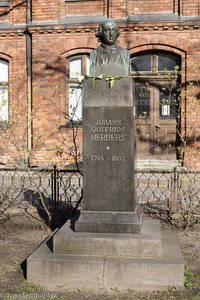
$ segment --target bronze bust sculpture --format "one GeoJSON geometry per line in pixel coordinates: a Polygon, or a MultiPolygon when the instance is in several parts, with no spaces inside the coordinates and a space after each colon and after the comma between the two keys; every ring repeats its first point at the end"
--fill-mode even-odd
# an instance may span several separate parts
{"type": "Polygon", "coordinates": [[[119,29],[117,25],[114,20],[108,19],[99,24],[99,29],[96,35],[101,44],[98,48],[92,51],[90,55],[90,75],[95,77],[101,74],[105,75],[116,76],[127,76],[129,73],[129,62],[130,58],[129,53],[127,50],[120,47],[116,44],[117,39],[119,35],[119,29]]]}

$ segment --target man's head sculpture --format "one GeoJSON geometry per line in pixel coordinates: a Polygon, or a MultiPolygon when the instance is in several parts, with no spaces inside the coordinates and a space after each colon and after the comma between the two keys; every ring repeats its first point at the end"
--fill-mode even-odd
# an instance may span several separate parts
{"type": "Polygon", "coordinates": [[[129,73],[129,63],[130,57],[128,51],[118,46],[117,46],[116,42],[119,35],[119,29],[115,21],[110,19],[105,19],[99,26],[96,36],[101,44],[98,48],[92,51],[90,55],[90,75],[95,77],[101,74],[105,75],[116,76],[127,76],[129,73]]]}
{"type": "Polygon", "coordinates": [[[96,34],[96,36],[100,42],[101,42],[108,45],[114,45],[116,42],[119,35],[120,35],[118,26],[114,20],[108,20],[110,19],[106,20],[101,23],[100,22],[99,28],[96,34]]]}

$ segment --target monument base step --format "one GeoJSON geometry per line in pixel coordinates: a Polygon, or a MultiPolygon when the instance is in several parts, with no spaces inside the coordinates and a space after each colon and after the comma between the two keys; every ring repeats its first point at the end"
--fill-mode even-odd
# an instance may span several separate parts
{"type": "MultiPolygon", "coordinates": [[[[59,234],[59,230],[44,242],[39,247],[36,251],[27,258],[27,281],[38,284],[46,289],[53,291],[64,291],[71,288],[87,289],[92,290],[104,290],[108,291],[117,287],[120,290],[132,289],[141,290],[165,289],[171,286],[183,287],[184,278],[184,265],[181,256],[176,232],[161,230],[161,244],[160,257],[141,257],[113,255],[106,255],[105,252],[98,252],[98,255],[60,254],[53,253],[53,239],[59,234]]],[[[94,242],[91,237],[91,244],[94,242]]],[[[144,245],[146,248],[148,245],[144,245]]],[[[144,218],[144,223],[146,222],[144,218]]]]}
{"type": "Polygon", "coordinates": [[[149,218],[143,218],[143,223],[139,234],[130,234],[108,233],[101,233],[75,232],[70,229],[68,222],[64,224],[60,230],[54,235],[53,240],[53,252],[56,254],[85,255],[116,256],[143,257],[161,257],[161,239],[160,224],[159,222],[149,218]]]}
{"type": "Polygon", "coordinates": [[[134,212],[130,212],[106,211],[90,211],[84,210],[79,219],[75,225],[75,232],[85,232],[108,233],[139,233],[141,228],[142,220],[140,208],[137,206],[134,212]]]}

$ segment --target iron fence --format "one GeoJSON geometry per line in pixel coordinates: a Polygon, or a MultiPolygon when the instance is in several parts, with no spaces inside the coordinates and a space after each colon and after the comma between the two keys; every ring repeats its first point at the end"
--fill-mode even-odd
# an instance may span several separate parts
{"type": "MultiPolygon", "coordinates": [[[[0,169],[0,209],[2,210],[11,205],[15,207],[28,207],[32,205],[36,205],[41,198],[46,203],[59,206],[64,204],[75,207],[80,203],[82,199],[83,179],[82,175],[76,170],[59,169],[55,167],[51,169],[15,169],[8,168],[0,169]]],[[[174,169],[173,171],[136,171],[135,176],[135,180],[138,202],[143,204],[150,203],[156,203],[161,205],[169,206],[173,203],[181,202],[183,205],[187,206],[189,202],[198,207],[200,202],[200,172],[191,172],[174,169]]]]}

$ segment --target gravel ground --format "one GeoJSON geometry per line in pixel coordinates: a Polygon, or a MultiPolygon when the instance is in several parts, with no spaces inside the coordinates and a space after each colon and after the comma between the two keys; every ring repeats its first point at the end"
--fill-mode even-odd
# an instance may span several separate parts
{"type": "Polygon", "coordinates": [[[200,223],[196,227],[186,233],[181,231],[178,232],[182,252],[185,265],[185,283],[186,287],[182,290],[178,290],[174,287],[170,288],[166,291],[142,292],[137,292],[133,290],[129,290],[122,292],[116,288],[107,293],[101,291],[97,294],[91,291],[76,289],[78,290],[69,291],[63,294],[49,292],[44,290],[40,287],[29,283],[25,280],[23,271],[25,265],[23,261],[51,232],[49,228],[40,221],[35,219],[25,213],[13,216],[7,221],[0,225],[0,299],[8,300],[9,299],[64,299],[79,300],[123,300],[158,299],[166,300],[173,299],[200,300],[200,223]]]}

